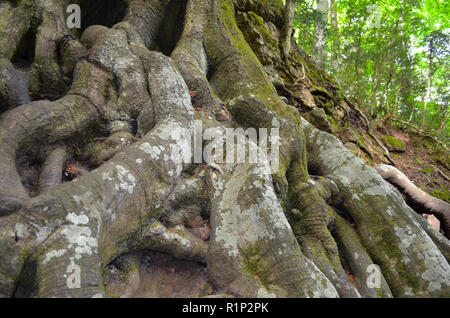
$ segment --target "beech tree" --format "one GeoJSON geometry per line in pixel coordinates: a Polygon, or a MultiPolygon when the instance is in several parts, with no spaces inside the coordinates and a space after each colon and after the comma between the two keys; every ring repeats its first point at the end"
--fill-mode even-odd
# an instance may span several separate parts
{"type": "Polygon", "coordinates": [[[329,8],[329,0],[317,0],[317,7],[315,19],[314,32],[314,56],[318,65],[325,69],[328,60],[327,53],[328,22],[329,8]]]}
{"type": "MultiPolygon", "coordinates": [[[[367,128],[366,142],[380,149],[358,108],[346,100],[336,86],[292,41],[288,57],[283,52],[284,3],[280,0],[155,0],[73,1],[81,7],[81,28],[70,29],[67,24],[69,0],[21,0],[0,3],[1,107],[0,130],[0,295],[7,297],[110,297],[103,275],[106,266],[143,249],[168,254],[180,260],[192,261],[204,265],[214,294],[242,297],[434,297],[450,295],[450,241],[432,228],[404,200],[401,194],[372,168],[347,149],[323,124],[331,114],[338,121],[367,128]],[[267,159],[252,163],[186,163],[182,158],[188,145],[181,134],[194,131],[195,120],[201,120],[204,128],[279,128],[279,167],[273,170],[267,159]],[[207,240],[187,226],[187,218],[207,222],[212,230],[207,240]],[[333,109],[328,115],[320,105],[333,102],[333,109]]],[[[247,146],[257,146],[247,137],[247,146]]]]}

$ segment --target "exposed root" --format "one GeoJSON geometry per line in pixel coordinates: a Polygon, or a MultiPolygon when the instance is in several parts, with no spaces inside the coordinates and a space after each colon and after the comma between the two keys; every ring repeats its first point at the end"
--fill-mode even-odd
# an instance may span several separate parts
{"type": "Polygon", "coordinates": [[[78,65],[75,74],[75,81],[70,94],[55,102],[43,101],[32,102],[3,113],[0,119],[0,151],[4,154],[0,163],[0,215],[10,213],[20,208],[29,197],[22,184],[15,165],[16,156],[24,148],[28,150],[32,149],[39,150],[40,144],[51,144],[71,137],[78,133],[82,134],[89,127],[102,119],[99,111],[106,104],[105,97],[102,93],[110,83],[111,77],[99,68],[82,60],[78,65]]]}
{"type": "Polygon", "coordinates": [[[333,227],[333,235],[337,240],[341,256],[344,262],[349,269],[353,276],[355,281],[355,285],[362,297],[369,297],[373,298],[380,297],[393,297],[389,287],[383,275],[380,279],[381,285],[377,288],[369,288],[367,281],[372,271],[367,271],[370,265],[373,265],[374,263],[370,256],[366,251],[359,238],[358,235],[346,220],[333,211],[334,222],[333,227]]]}
{"type": "Polygon", "coordinates": [[[57,147],[50,152],[46,160],[42,169],[39,181],[39,186],[41,194],[47,193],[61,184],[62,175],[62,171],[65,160],[66,155],[66,151],[65,147],[57,147]]]}
{"type": "MultiPolygon", "coordinates": [[[[14,25],[13,29],[0,25],[0,54],[7,68],[17,79],[0,83],[20,83],[18,88],[8,90],[6,107],[16,107],[0,114],[0,296],[77,297],[113,296],[106,274],[115,267],[132,281],[125,289],[125,295],[143,295],[135,283],[141,280],[152,288],[151,295],[167,295],[164,278],[180,281],[180,276],[164,266],[170,264],[188,265],[196,278],[183,280],[182,287],[191,282],[197,286],[190,295],[206,296],[214,292],[241,297],[339,297],[447,296],[449,292],[449,241],[435,231],[430,230],[405,203],[400,195],[373,170],[356,158],[335,138],[316,129],[300,117],[297,109],[284,103],[236,24],[233,0],[187,1],[134,0],[107,2],[121,11],[99,15],[100,2],[78,2],[89,6],[82,34],[68,30],[64,22],[64,1],[23,0],[14,8],[8,3],[1,3],[0,18],[14,25]],[[258,162],[224,164],[216,158],[226,154],[218,149],[223,146],[225,128],[279,128],[279,135],[260,147],[250,138],[238,138],[247,158],[251,149],[257,150],[258,162]],[[41,194],[31,199],[17,172],[29,159],[45,161],[40,177],[41,194]],[[195,119],[202,120],[204,137],[215,135],[204,146],[204,162],[192,165],[191,140],[195,119]],[[67,161],[79,161],[95,169],[83,175],[73,174],[73,180],[59,185],[66,150],[60,145],[67,145],[67,161]],[[381,265],[381,287],[373,288],[367,285],[368,267],[375,264],[381,265]],[[158,275],[146,279],[140,275],[147,261],[137,256],[146,253],[154,256],[153,268],[158,275]],[[52,99],[29,102],[24,96],[27,77],[31,79],[32,97],[52,99]],[[163,21],[184,15],[183,29],[172,21],[163,21]],[[157,49],[169,54],[171,58],[151,50],[157,49]],[[30,68],[30,72],[20,75],[22,68],[30,68]],[[320,176],[310,178],[307,161],[311,172],[320,176]],[[78,269],[81,280],[72,278],[78,269]],[[25,42],[34,43],[31,51],[25,42]]],[[[273,18],[278,27],[282,27],[282,10],[276,14],[276,5],[269,1],[272,12],[260,14],[273,18]]],[[[243,0],[236,4],[259,14],[258,2],[243,0]]],[[[309,91],[303,101],[309,105],[315,103],[309,91]]]]}
{"type": "Polygon", "coordinates": [[[179,259],[183,259],[200,262],[205,264],[208,247],[207,243],[191,233],[184,227],[179,225],[172,228],[167,228],[159,222],[155,221],[147,226],[146,225],[142,231],[140,241],[142,242],[137,248],[142,249],[163,252],[169,254],[179,259]]]}
{"type": "Polygon", "coordinates": [[[407,203],[413,207],[419,213],[432,214],[438,218],[441,221],[442,227],[446,237],[450,239],[450,205],[444,201],[434,197],[428,194],[419,188],[410,181],[409,178],[396,168],[388,165],[378,165],[374,167],[383,178],[398,188],[407,198],[407,203]]]}
{"type": "Polygon", "coordinates": [[[86,159],[91,166],[96,167],[100,166],[111,158],[118,153],[124,150],[127,146],[138,140],[134,136],[127,131],[120,131],[120,130],[108,136],[105,140],[101,140],[88,145],[84,151],[84,154],[82,155],[83,159],[86,159]]]}
{"type": "MultiPolygon", "coordinates": [[[[166,200],[183,170],[183,147],[178,136],[173,134],[185,127],[192,127],[193,113],[187,88],[169,60],[160,54],[149,52],[145,61],[149,69],[153,70],[149,77],[153,103],[158,106],[158,125],[140,141],[135,143],[93,172],[72,182],[65,183],[47,195],[34,198],[27,205],[25,211],[14,214],[12,219],[3,219],[14,228],[12,237],[18,237],[17,251],[11,251],[7,256],[13,258],[20,254],[20,249],[27,245],[33,252],[31,257],[37,261],[37,274],[36,279],[40,296],[71,296],[84,297],[104,293],[101,276],[101,264],[108,264],[112,259],[137,247],[143,243],[135,238],[147,239],[142,234],[141,222],[161,217],[166,200]],[[72,262],[84,269],[82,278],[83,286],[79,289],[69,289],[62,278],[68,265],[73,267],[72,262]],[[16,218],[20,215],[27,215],[18,229],[16,218]],[[84,241],[79,241],[79,233],[83,233],[84,241]]],[[[186,231],[193,241],[200,241],[199,245],[205,251],[205,243],[186,231]]],[[[0,293],[7,293],[11,287],[7,284],[0,293]]],[[[20,261],[16,266],[16,272],[21,269],[20,261]]],[[[0,242],[9,246],[6,238],[0,242]]]]}
{"type": "Polygon", "coordinates": [[[15,68],[13,64],[7,59],[0,59],[0,111],[2,111],[22,105],[27,103],[31,101],[29,93],[29,81],[27,77],[21,72],[15,68]]]}
{"type": "MultiPolygon", "coordinates": [[[[381,268],[390,288],[395,296],[412,296],[412,286],[424,286],[414,295],[428,295],[436,291],[429,287],[430,282],[420,274],[431,270],[436,273],[433,280],[443,286],[447,286],[449,266],[444,257],[414,217],[415,212],[405,204],[400,193],[396,192],[374,169],[366,165],[349,151],[344,146],[338,139],[331,135],[320,131],[303,119],[303,125],[309,154],[315,158],[316,164],[320,166],[321,174],[333,180],[337,185],[344,198],[342,206],[351,216],[355,223],[362,242],[370,256],[381,268]],[[413,248],[406,249],[395,242],[405,242],[413,248]],[[425,264],[421,261],[426,254],[427,260],[425,264]],[[414,269],[407,265],[411,262],[415,264],[414,269]],[[436,250],[433,254],[428,254],[430,249],[436,250]]],[[[443,287],[438,293],[443,295],[447,293],[449,287],[443,287]]]]}
{"type": "Polygon", "coordinates": [[[352,106],[353,109],[357,111],[359,115],[363,118],[366,123],[367,128],[367,132],[371,138],[373,138],[378,145],[383,151],[385,156],[394,167],[395,163],[390,156],[390,154],[388,150],[383,144],[373,133],[370,127],[370,124],[367,118],[361,110],[350,102],[348,99],[346,99],[347,103],[352,106]]]}
{"type": "Polygon", "coordinates": [[[222,288],[227,292],[238,296],[265,297],[274,295],[285,297],[338,297],[337,292],[330,282],[314,264],[303,255],[292,230],[284,215],[272,185],[268,163],[248,165],[233,165],[229,167],[223,167],[224,175],[217,176],[212,181],[215,188],[212,205],[211,216],[212,233],[208,257],[208,271],[212,280],[218,288],[222,288]]]}

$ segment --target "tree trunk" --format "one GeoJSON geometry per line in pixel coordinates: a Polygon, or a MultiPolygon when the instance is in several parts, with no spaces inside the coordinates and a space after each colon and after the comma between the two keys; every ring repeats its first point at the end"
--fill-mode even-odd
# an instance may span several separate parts
{"type": "Polygon", "coordinates": [[[316,11],[317,15],[315,20],[314,33],[315,44],[314,49],[314,59],[319,66],[323,69],[326,67],[327,59],[327,31],[329,8],[329,0],[318,0],[317,5],[316,11]]]}
{"type": "MultiPolygon", "coordinates": [[[[169,1],[165,0],[79,1],[85,21],[80,32],[69,30],[65,22],[65,1],[22,1],[16,6],[2,2],[0,33],[0,53],[8,66],[25,76],[1,77],[10,87],[20,83],[21,89],[7,91],[0,120],[0,296],[95,297],[113,296],[106,274],[111,265],[124,268],[127,259],[134,262],[140,251],[151,251],[157,255],[169,255],[189,268],[203,268],[209,289],[201,289],[200,296],[227,294],[240,297],[359,297],[450,296],[449,240],[424,228],[399,193],[330,134],[317,129],[302,117],[296,108],[285,103],[275,88],[291,91],[296,101],[309,100],[314,107],[312,80],[315,68],[296,47],[290,50],[288,65],[283,57],[280,33],[284,24],[283,1],[209,0],[169,1]],[[224,152],[219,151],[227,128],[279,129],[279,135],[266,144],[256,144],[252,138],[241,139],[247,154],[256,149],[257,161],[233,162],[202,160],[196,162],[188,136],[203,130],[205,134],[204,150],[215,149],[214,159],[224,159],[224,152]],[[264,149],[279,144],[279,156],[264,149]],[[32,163],[36,179],[26,179],[32,163]],[[26,100],[29,90],[33,101],[26,100]]],[[[154,277],[147,284],[171,284],[172,280],[154,277]]],[[[152,258],[152,266],[166,268],[152,258]]],[[[171,286],[171,290],[181,290],[181,286],[171,286]]]]}
{"type": "Polygon", "coordinates": [[[330,20],[332,39],[332,47],[333,55],[331,68],[335,75],[339,73],[340,53],[340,38],[338,24],[336,5],[336,0],[330,0],[330,20]]]}
{"type": "Polygon", "coordinates": [[[424,101],[423,111],[421,125],[421,129],[424,130],[425,126],[426,115],[427,107],[429,103],[431,100],[432,80],[433,76],[433,61],[434,57],[433,52],[434,51],[433,44],[433,40],[431,40],[429,45],[428,56],[428,69],[427,86],[426,93],[424,101]]]}
{"type": "Polygon", "coordinates": [[[284,57],[287,61],[291,47],[291,44],[292,32],[294,16],[295,12],[296,0],[288,0],[285,2],[284,17],[283,40],[283,51],[284,57]]]}

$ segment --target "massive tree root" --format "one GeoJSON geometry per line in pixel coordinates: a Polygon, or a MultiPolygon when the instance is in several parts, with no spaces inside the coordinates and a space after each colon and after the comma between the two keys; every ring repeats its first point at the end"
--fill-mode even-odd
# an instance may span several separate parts
{"type": "MultiPolygon", "coordinates": [[[[47,2],[22,0],[16,6],[6,3],[0,13],[13,27],[0,25],[0,32],[11,41],[0,41],[0,52],[13,79],[1,78],[8,88],[18,81],[17,89],[2,90],[1,100],[6,110],[0,117],[0,296],[73,297],[109,297],[103,274],[109,264],[122,264],[123,257],[144,250],[168,254],[178,259],[197,262],[205,266],[213,292],[241,297],[347,297],[450,296],[449,240],[419,221],[398,192],[369,167],[353,155],[332,135],[318,130],[301,117],[297,110],[282,100],[237,25],[233,0],[193,0],[183,1],[127,0],[123,17],[116,21],[117,15],[103,17],[112,25],[95,25],[96,5],[86,0],[92,14],[80,35],[68,29],[64,22],[64,1],[47,2]],[[279,128],[279,139],[272,139],[269,145],[279,142],[279,158],[273,158],[250,138],[242,139],[246,150],[257,149],[258,162],[223,163],[226,154],[219,151],[227,128],[234,126],[246,128],[279,128]],[[190,135],[194,133],[195,118],[216,132],[204,149],[215,149],[215,160],[192,164],[190,135]],[[27,65],[16,63],[21,40],[31,29],[35,37],[34,55],[27,65]],[[63,166],[77,160],[84,161],[89,171],[82,176],[61,179],[63,166]],[[31,163],[38,163],[36,183],[26,181],[21,174],[31,163]],[[380,284],[368,284],[374,263],[381,268],[375,275],[380,284]],[[312,179],[307,168],[316,175],[312,179]]],[[[282,6],[275,6],[269,14],[262,14],[267,20],[282,15],[282,6]]],[[[252,8],[252,2],[238,1],[240,8],[252,8]]],[[[30,58],[27,50],[19,56],[30,58]]]]}

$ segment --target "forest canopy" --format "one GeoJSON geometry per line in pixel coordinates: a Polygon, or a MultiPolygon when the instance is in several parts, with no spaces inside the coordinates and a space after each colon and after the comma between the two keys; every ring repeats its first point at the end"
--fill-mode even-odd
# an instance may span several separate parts
{"type": "Polygon", "coordinates": [[[325,70],[337,78],[339,85],[345,94],[359,104],[375,120],[389,120],[393,124],[405,125],[425,131],[446,144],[450,143],[449,108],[449,57],[450,49],[449,34],[450,10],[447,1],[439,0],[304,0],[296,2],[294,25],[296,42],[325,70]]]}

